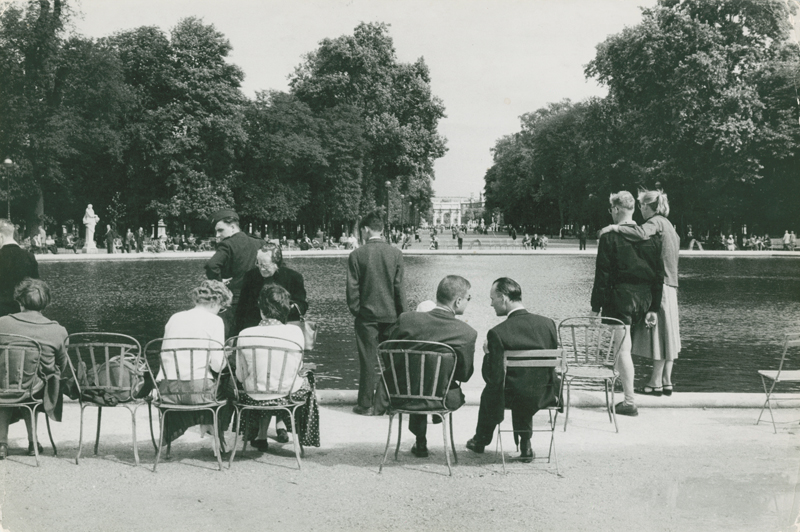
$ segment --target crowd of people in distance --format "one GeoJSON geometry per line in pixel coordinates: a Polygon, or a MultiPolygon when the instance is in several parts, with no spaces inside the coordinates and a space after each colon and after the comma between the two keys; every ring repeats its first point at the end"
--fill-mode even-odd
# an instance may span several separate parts
{"type": "MultiPolygon", "coordinates": [[[[217,400],[265,407],[283,401],[303,402],[302,422],[294,436],[305,445],[319,445],[319,428],[313,369],[302,366],[302,354],[309,341],[303,319],[309,307],[303,276],[284,264],[280,245],[241,232],[237,212],[226,208],[214,214],[211,221],[217,238],[215,253],[205,264],[206,280],[190,292],[193,308],[172,315],[165,326],[161,350],[174,352],[174,358],[163,358],[154,378],[157,393],[191,403],[201,381],[217,381],[217,400]],[[286,398],[249,396],[242,384],[253,381],[253,390],[270,390],[270,380],[288,370],[298,375],[286,398]],[[287,352],[279,371],[269,353],[280,348],[287,352]],[[198,363],[192,352],[203,348],[208,355],[198,363]]],[[[673,394],[672,369],[681,349],[677,300],[679,239],[668,217],[667,195],[659,191],[640,191],[637,204],[645,221],[641,226],[632,221],[636,200],[624,190],[610,196],[611,225],[601,230],[591,302],[592,314],[621,321],[627,332],[616,361],[625,399],[614,407],[619,415],[637,416],[635,394],[666,396],[673,394]],[[646,386],[634,391],[634,367],[631,354],[652,359],[654,367],[646,386]]],[[[379,383],[377,346],[387,339],[445,343],[456,352],[455,380],[445,402],[453,411],[465,403],[459,384],[471,379],[478,332],[457,317],[463,315],[472,298],[470,281],[460,275],[447,275],[438,283],[434,301],[412,312],[407,308],[402,250],[386,241],[381,214],[371,212],[359,222],[360,245],[348,256],[345,300],[353,317],[360,372],[356,415],[380,415],[389,408],[393,390],[386,379],[379,383]]],[[[559,346],[555,321],[525,309],[519,282],[501,276],[488,287],[489,304],[503,321],[491,329],[482,345],[484,354],[481,372],[485,383],[473,437],[465,445],[478,454],[489,444],[505,410],[510,409],[514,429],[520,440],[520,459],[527,463],[535,459],[530,443],[533,415],[542,408],[561,405],[559,377],[553,368],[518,368],[504,372],[504,353],[509,350],[554,349],[559,346]]],[[[47,416],[61,420],[60,381],[67,374],[66,329],[41,314],[50,301],[49,287],[39,278],[36,258],[17,244],[12,223],[0,219],[0,334],[21,334],[39,341],[45,350],[33,394],[43,399],[47,416]]],[[[203,433],[214,423],[209,411],[175,413],[165,418],[163,438],[167,444],[197,424],[203,433]]],[[[257,450],[268,450],[269,412],[246,412],[238,429],[257,450]]],[[[8,454],[8,424],[24,418],[29,428],[29,452],[35,452],[28,418],[18,410],[0,410],[0,460],[8,454]]],[[[409,429],[416,437],[411,453],[418,457],[427,457],[427,417],[421,414],[409,417],[409,429]]],[[[287,415],[278,415],[274,439],[281,443],[289,442],[287,415]]],[[[218,438],[231,422],[233,410],[230,404],[219,410],[218,438]]]]}

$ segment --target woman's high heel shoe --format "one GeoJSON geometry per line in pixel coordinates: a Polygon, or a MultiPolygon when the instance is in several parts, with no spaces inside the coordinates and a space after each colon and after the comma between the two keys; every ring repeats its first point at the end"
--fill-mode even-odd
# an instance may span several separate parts
{"type": "Polygon", "coordinates": [[[663,395],[666,396],[671,396],[673,392],[673,385],[664,385],[663,388],[663,395]]]}

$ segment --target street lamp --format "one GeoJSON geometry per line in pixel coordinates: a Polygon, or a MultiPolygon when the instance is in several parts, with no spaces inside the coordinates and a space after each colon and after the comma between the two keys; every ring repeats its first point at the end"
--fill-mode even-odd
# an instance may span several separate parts
{"type": "Polygon", "coordinates": [[[389,230],[389,213],[390,193],[390,189],[391,183],[388,179],[385,183],[386,193],[386,198],[385,221],[385,231],[388,242],[389,230]]]}
{"type": "Polygon", "coordinates": [[[10,211],[10,172],[13,165],[13,161],[9,158],[6,158],[3,163],[6,170],[4,173],[7,184],[6,196],[7,200],[7,219],[11,222],[10,211]]]}
{"type": "Polygon", "coordinates": [[[401,231],[403,230],[404,218],[404,198],[405,198],[404,194],[400,194],[400,198],[401,200],[400,204],[401,208],[401,231]]]}

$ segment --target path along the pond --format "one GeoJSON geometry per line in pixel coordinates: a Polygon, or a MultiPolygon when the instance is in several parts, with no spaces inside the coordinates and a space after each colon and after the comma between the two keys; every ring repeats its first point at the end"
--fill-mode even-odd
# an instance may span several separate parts
{"type": "MultiPolygon", "coordinates": [[[[172,460],[160,463],[157,474],[152,472],[153,454],[145,408],[137,414],[141,466],[134,467],[129,418],[126,409],[104,409],[99,455],[92,455],[97,411],[88,409],[82,464],[75,465],[80,411],[77,403],[66,404],[63,422],[51,424],[60,455],[53,457],[43,426],[39,432],[46,445],[40,468],[24,452],[26,437],[22,423],[11,426],[9,458],[0,463],[3,531],[238,531],[242,530],[319,531],[512,530],[571,531],[797,531],[800,517],[800,402],[787,400],[776,412],[777,435],[769,421],[755,426],[758,408],[703,408],[730,400],[713,394],[675,394],[668,400],[642,401],[638,418],[620,417],[618,434],[601,408],[572,408],[567,432],[560,423],[555,434],[561,475],[556,474],[554,465],[538,458],[533,464],[512,463],[504,476],[493,445],[480,456],[465,449],[464,444],[473,434],[478,408],[469,403],[453,415],[458,462],[449,478],[443,456],[440,425],[429,425],[429,459],[415,458],[409,451],[413,437],[404,425],[399,461],[390,458],[382,474],[377,473],[386,440],[388,417],[356,417],[347,405],[333,405],[322,392],[321,421],[322,447],[306,449],[302,472],[297,470],[290,444],[271,443],[268,453],[238,453],[232,469],[218,471],[209,440],[188,432],[172,446],[172,460]]],[[[546,455],[548,435],[540,433],[533,438],[536,457],[546,455]]],[[[759,404],[761,396],[740,397],[746,404],[759,404]]],[[[509,438],[504,439],[506,450],[515,454],[509,438]]],[[[546,421],[542,412],[534,418],[536,424],[546,421]]]]}

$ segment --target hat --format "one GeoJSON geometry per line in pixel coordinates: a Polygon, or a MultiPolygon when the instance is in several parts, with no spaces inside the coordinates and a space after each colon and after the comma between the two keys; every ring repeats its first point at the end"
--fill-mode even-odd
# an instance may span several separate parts
{"type": "Polygon", "coordinates": [[[231,209],[223,209],[214,213],[211,218],[211,223],[215,226],[218,222],[227,218],[232,218],[238,221],[239,217],[235,211],[231,209]]]}

